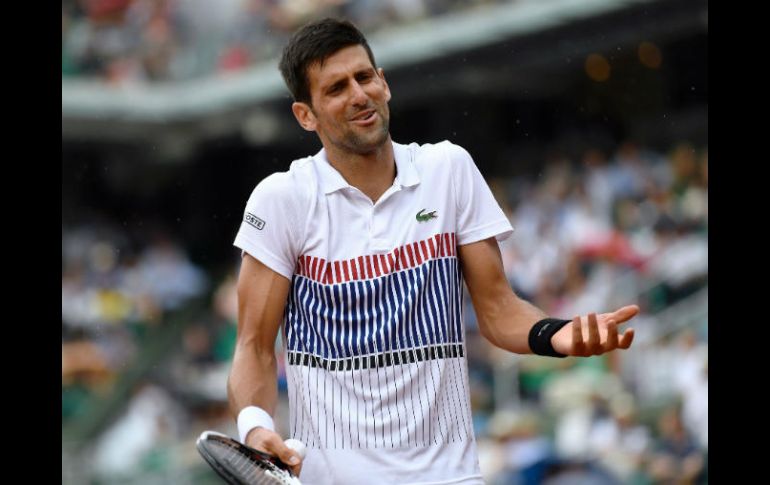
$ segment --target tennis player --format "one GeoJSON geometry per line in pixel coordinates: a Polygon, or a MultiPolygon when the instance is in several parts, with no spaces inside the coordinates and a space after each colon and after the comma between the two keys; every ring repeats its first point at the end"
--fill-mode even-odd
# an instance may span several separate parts
{"type": "Polygon", "coordinates": [[[466,149],[446,141],[425,145],[395,143],[389,133],[391,91],[364,36],[350,22],[327,19],[308,24],[294,34],[283,52],[279,67],[293,99],[292,112],[303,129],[316,132],[324,148],[314,155],[294,161],[287,172],[275,173],[260,182],[250,196],[234,245],[243,251],[238,286],[238,337],[228,384],[230,407],[236,415],[241,442],[279,456],[308,484],[483,484],[472,425],[462,307],[464,281],[469,290],[482,334],[495,346],[520,354],[533,353],[557,357],[598,355],[632,345],[633,329],[619,333],[617,327],[639,313],[635,304],[606,313],[577,316],[568,321],[551,317],[515,295],[507,282],[497,241],[507,238],[514,231],[466,149]],[[285,346],[290,413],[288,437],[277,434],[272,419],[277,407],[277,381],[274,345],[280,328],[285,346]],[[304,460],[284,444],[285,437],[300,440],[308,447],[304,460]]]}

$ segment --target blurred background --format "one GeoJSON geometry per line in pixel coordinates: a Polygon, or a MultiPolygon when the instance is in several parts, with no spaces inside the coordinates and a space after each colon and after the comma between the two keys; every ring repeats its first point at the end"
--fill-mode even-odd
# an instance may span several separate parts
{"type": "MultiPolygon", "coordinates": [[[[194,440],[205,428],[238,435],[227,408],[225,386],[236,333],[236,279],[241,257],[232,245],[250,192],[262,178],[321,148],[316,137],[301,130],[290,113],[290,100],[277,69],[277,57],[291,32],[308,20],[330,15],[351,18],[367,35],[393,92],[391,128],[394,141],[428,143],[449,139],[470,151],[516,231],[501,247],[509,281],[517,293],[555,316],[566,317],[637,302],[643,311],[632,323],[638,334],[631,350],[588,359],[518,356],[495,349],[479,335],[469,297],[465,313],[474,423],[485,481],[494,484],[708,483],[708,3],[704,0],[379,0],[62,0],[62,484],[220,484],[195,450],[194,440]]],[[[276,424],[285,432],[288,417],[284,375],[279,362],[282,400],[276,424]]]]}

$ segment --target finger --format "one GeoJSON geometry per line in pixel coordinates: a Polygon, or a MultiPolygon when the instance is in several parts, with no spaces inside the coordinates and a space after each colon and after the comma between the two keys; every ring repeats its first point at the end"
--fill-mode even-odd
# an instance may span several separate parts
{"type": "Polygon", "coordinates": [[[306,453],[306,445],[302,442],[296,439],[288,439],[284,440],[284,444],[291,449],[296,452],[299,457],[301,461],[298,465],[291,467],[291,471],[295,476],[299,476],[302,466],[302,461],[304,460],[306,453]]]}
{"type": "Polygon", "coordinates": [[[600,355],[602,353],[602,349],[600,344],[600,340],[596,313],[589,313],[587,327],[588,325],[588,335],[587,350],[591,355],[598,354],[600,355]]]}
{"type": "Polygon", "coordinates": [[[628,321],[639,313],[640,309],[638,305],[629,305],[621,308],[617,310],[610,315],[610,318],[614,320],[619,324],[628,321]]]}
{"type": "Polygon", "coordinates": [[[297,451],[287,446],[278,434],[273,433],[265,442],[266,451],[270,454],[275,456],[285,464],[289,466],[292,472],[296,475],[298,475],[301,465],[302,458],[297,451]]]}
{"type": "Polygon", "coordinates": [[[282,462],[293,467],[300,465],[301,461],[301,458],[297,451],[292,449],[285,445],[284,441],[280,441],[280,444],[275,447],[275,453],[279,458],[282,462]]]}
{"type": "Polygon", "coordinates": [[[583,339],[581,322],[581,318],[578,316],[573,318],[572,323],[572,343],[573,355],[582,355],[585,351],[585,345],[583,339]]]}
{"type": "Polygon", "coordinates": [[[295,477],[299,477],[302,467],[302,460],[298,465],[290,466],[289,467],[289,468],[291,472],[295,477]]]}
{"type": "Polygon", "coordinates": [[[618,345],[619,348],[625,349],[629,348],[633,340],[635,334],[633,328],[628,328],[623,334],[618,345]]]}
{"type": "Polygon", "coordinates": [[[607,338],[604,347],[605,351],[610,351],[616,349],[618,346],[618,337],[617,324],[613,320],[607,321],[607,338]]]}

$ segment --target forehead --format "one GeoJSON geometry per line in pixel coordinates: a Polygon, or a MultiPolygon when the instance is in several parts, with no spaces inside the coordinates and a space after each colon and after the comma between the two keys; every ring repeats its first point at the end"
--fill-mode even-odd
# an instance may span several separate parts
{"type": "Polygon", "coordinates": [[[308,78],[311,91],[318,87],[322,87],[339,79],[356,72],[373,67],[367,53],[365,48],[360,45],[352,45],[344,48],[336,52],[328,58],[322,63],[315,63],[310,66],[307,71],[308,78]]]}

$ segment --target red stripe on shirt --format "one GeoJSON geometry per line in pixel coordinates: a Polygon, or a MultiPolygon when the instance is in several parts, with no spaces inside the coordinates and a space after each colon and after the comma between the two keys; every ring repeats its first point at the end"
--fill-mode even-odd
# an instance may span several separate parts
{"type": "Polygon", "coordinates": [[[351,277],[347,260],[343,260],[342,262],[342,266],[344,273],[344,281],[346,282],[350,281],[351,277]]]}
{"type": "Polygon", "coordinates": [[[327,262],[326,267],[324,282],[324,283],[329,284],[333,283],[334,282],[333,273],[333,265],[329,262],[327,262]]]}
{"type": "MultiPolygon", "coordinates": [[[[400,251],[402,268],[407,269],[411,267],[410,260],[410,258],[408,258],[407,251],[404,249],[404,246],[402,246],[400,251]]],[[[405,247],[408,248],[408,245],[405,247]]]]}
{"type": "Polygon", "coordinates": [[[366,254],[365,258],[367,271],[367,278],[373,278],[374,276],[374,272],[372,266],[371,256],[366,254]]]}
{"type": "Polygon", "coordinates": [[[412,248],[413,248],[414,254],[416,257],[416,265],[421,265],[423,261],[423,257],[419,247],[419,243],[416,242],[411,244],[412,248]]]}
{"type": "Polygon", "coordinates": [[[334,282],[339,284],[342,280],[340,261],[335,261],[334,264],[334,271],[335,275],[334,282]]]}
{"type": "Polygon", "coordinates": [[[455,233],[444,233],[435,235],[429,238],[400,246],[385,254],[362,255],[348,260],[328,261],[322,258],[306,255],[298,257],[295,272],[300,275],[307,277],[324,284],[332,284],[374,278],[390,274],[394,272],[415,267],[435,258],[451,256],[457,256],[457,238],[455,233]]]}
{"type": "Polygon", "coordinates": [[[380,255],[372,255],[372,263],[374,270],[374,274],[375,278],[380,276],[382,272],[380,266],[380,255]]]}
{"type": "Polygon", "coordinates": [[[313,278],[313,273],[315,262],[315,257],[311,256],[308,256],[307,263],[307,275],[305,275],[309,278],[313,278]]]}
{"type": "Polygon", "coordinates": [[[419,242],[419,246],[421,250],[422,260],[426,261],[430,259],[430,254],[428,250],[426,242],[424,240],[419,242]]]}

